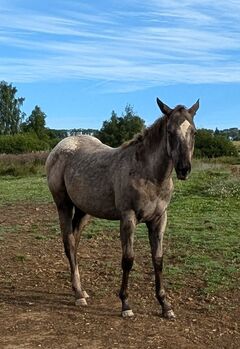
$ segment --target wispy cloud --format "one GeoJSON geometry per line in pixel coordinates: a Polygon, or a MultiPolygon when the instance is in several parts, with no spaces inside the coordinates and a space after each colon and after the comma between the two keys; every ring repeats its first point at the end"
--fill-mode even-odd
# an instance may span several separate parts
{"type": "Polygon", "coordinates": [[[159,85],[178,83],[201,83],[240,82],[240,34],[239,29],[240,7],[239,2],[234,0],[213,2],[209,0],[182,0],[180,4],[177,0],[150,0],[145,4],[136,0],[117,2],[113,1],[85,3],[54,0],[59,6],[47,11],[47,8],[37,8],[29,4],[27,8],[23,1],[17,1],[17,7],[2,5],[0,16],[0,78],[14,82],[26,82],[61,79],[89,79],[96,83],[104,83],[104,89],[119,91],[134,90],[159,85]]]}

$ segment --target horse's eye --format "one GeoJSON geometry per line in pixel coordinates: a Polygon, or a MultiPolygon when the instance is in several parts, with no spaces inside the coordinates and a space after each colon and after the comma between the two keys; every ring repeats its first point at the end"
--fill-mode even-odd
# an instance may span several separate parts
{"type": "Polygon", "coordinates": [[[195,136],[197,132],[196,130],[192,130],[191,132],[193,136],[195,136]]]}

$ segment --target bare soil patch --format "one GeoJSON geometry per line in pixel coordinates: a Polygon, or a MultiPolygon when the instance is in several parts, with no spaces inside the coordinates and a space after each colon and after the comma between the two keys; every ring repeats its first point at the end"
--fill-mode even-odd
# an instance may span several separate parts
{"type": "Polygon", "coordinates": [[[154,282],[148,245],[142,240],[137,240],[135,245],[136,261],[130,280],[130,298],[135,317],[131,319],[121,319],[120,314],[120,303],[118,296],[121,275],[120,262],[121,257],[120,244],[117,232],[99,234],[90,238],[83,236],[79,252],[83,284],[90,296],[88,307],[80,308],[75,306],[69,278],[70,274],[67,261],[64,254],[60,235],[56,232],[57,218],[54,206],[50,204],[34,205],[19,203],[19,205],[1,206],[0,268],[0,348],[8,349],[19,348],[29,349],[40,348],[84,348],[89,349],[112,348],[175,348],[179,349],[212,348],[239,348],[240,338],[239,330],[240,324],[240,297],[237,291],[230,291],[209,297],[200,296],[197,292],[199,280],[189,278],[188,287],[183,289],[176,289],[166,274],[166,285],[177,319],[173,322],[160,318],[160,309],[154,296],[154,282]]]}

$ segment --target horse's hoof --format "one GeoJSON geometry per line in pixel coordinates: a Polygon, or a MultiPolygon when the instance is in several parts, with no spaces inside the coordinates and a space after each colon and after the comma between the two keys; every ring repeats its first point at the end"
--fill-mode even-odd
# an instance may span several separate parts
{"type": "Polygon", "coordinates": [[[86,298],[90,298],[89,297],[88,293],[84,290],[82,293],[83,293],[83,296],[86,300],[86,298]]]}
{"type": "Polygon", "coordinates": [[[75,304],[77,306],[87,306],[87,302],[85,298],[78,298],[80,299],[76,299],[75,304]]]}
{"type": "Polygon", "coordinates": [[[134,316],[134,314],[132,310],[126,310],[121,312],[123,313],[121,314],[123,318],[132,317],[134,316]]]}
{"type": "Polygon", "coordinates": [[[171,320],[175,320],[176,318],[175,314],[174,314],[173,310],[169,310],[167,311],[163,314],[164,318],[171,320]]]}

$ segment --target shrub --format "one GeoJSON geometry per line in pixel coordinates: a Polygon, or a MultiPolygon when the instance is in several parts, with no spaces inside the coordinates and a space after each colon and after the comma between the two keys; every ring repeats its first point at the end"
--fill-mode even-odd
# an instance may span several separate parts
{"type": "Polygon", "coordinates": [[[44,169],[44,165],[46,161],[47,155],[48,157],[48,152],[37,152],[39,153],[17,154],[19,155],[9,154],[0,154],[0,175],[2,176],[6,175],[13,176],[21,176],[39,174],[43,174],[45,173],[44,169]]]}
{"type": "Polygon", "coordinates": [[[237,156],[238,154],[237,150],[233,143],[225,137],[221,135],[214,135],[214,133],[207,130],[201,129],[203,130],[198,130],[196,137],[195,148],[195,156],[198,157],[205,157],[212,158],[224,156],[237,156]]]}
{"type": "Polygon", "coordinates": [[[49,150],[50,147],[47,141],[41,140],[34,134],[30,133],[23,133],[25,134],[8,135],[4,135],[0,136],[0,153],[11,154],[15,154],[26,153],[34,151],[38,151],[49,150]]]}

